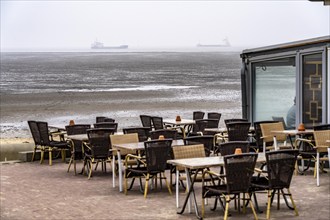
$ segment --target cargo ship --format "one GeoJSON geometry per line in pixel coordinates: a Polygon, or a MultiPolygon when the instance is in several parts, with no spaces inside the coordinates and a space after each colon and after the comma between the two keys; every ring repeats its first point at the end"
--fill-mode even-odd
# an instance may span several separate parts
{"type": "Polygon", "coordinates": [[[104,44],[98,41],[95,41],[93,44],[92,42],[91,49],[127,49],[128,47],[128,45],[111,46],[104,46],[104,44]]]}

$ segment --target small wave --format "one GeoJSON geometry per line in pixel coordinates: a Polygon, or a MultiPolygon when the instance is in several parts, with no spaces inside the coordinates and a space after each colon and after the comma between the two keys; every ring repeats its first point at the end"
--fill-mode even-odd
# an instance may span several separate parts
{"type": "Polygon", "coordinates": [[[63,92],[106,92],[125,91],[151,91],[160,90],[179,89],[186,89],[198,87],[199,86],[177,86],[159,85],[152,85],[148,86],[133,87],[127,88],[120,88],[102,89],[69,89],[61,91],[63,92]]]}

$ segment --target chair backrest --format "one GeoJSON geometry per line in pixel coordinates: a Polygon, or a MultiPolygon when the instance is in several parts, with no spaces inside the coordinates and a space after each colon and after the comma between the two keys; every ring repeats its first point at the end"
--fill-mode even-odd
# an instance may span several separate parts
{"type": "Polygon", "coordinates": [[[151,118],[154,130],[164,129],[163,119],[162,117],[152,116],[151,118]]]}
{"type": "Polygon", "coordinates": [[[49,133],[48,124],[47,122],[37,121],[37,124],[40,136],[41,145],[45,146],[49,146],[50,144],[50,138],[49,133]]]}
{"type": "Polygon", "coordinates": [[[248,138],[248,134],[250,129],[251,123],[249,122],[232,122],[226,124],[227,128],[228,138],[229,141],[246,141],[248,138]]]}
{"type": "MultiPolygon", "coordinates": [[[[197,144],[195,145],[187,145],[181,146],[183,145],[178,146],[174,146],[172,147],[174,159],[178,159],[191,158],[205,157],[206,156],[205,154],[204,145],[202,144],[197,144]]],[[[177,166],[176,169],[182,171],[180,170],[184,170],[184,168],[179,166],[177,166]]]]}
{"type": "Polygon", "coordinates": [[[222,144],[218,145],[218,148],[217,153],[218,151],[221,155],[222,156],[230,155],[235,153],[236,148],[240,148],[243,154],[244,153],[248,153],[249,151],[249,145],[250,145],[248,141],[228,141],[230,142],[220,143],[222,144]]]}
{"type": "MultiPolygon", "coordinates": [[[[91,125],[89,124],[76,124],[74,125],[69,125],[65,126],[67,134],[70,135],[83,134],[87,134],[87,130],[91,128],[91,125]]],[[[69,143],[73,144],[72,148],[72,152],[76,153],[81,152],[82,152],[82,141],[78,140],[70,140],[73,141],[69,143]]]]}
{"type": "Polygon", "coordinates": [[[104,122],[104,119],[108,117],[100,116],[96,116],[96,123],[103,122],[104,122]]]}
{"type": "Polygon", "coordinates": [[[226,126],[228,124],[226,123],[239,122],[248,122],[248,120],[247,119],[237,118],[232,118],[230,119],[225,119],[224,122],[226,126]]]}
{"type": "Polygon", "coordinates": [[[184,138],[184,145],[189,145],[202,144],[204,145],[205,155],[207,156],[211,155],[210,154],[212,150],[213,152],[215,143],[214,136],[210,135],[205,135],[201,136],[193,136],[184,138]]]}
{"type": "MultiPolygon", "coordinates": [[[[329,147],[329,143],[325,142],[328,140],[330,140],[330,130],[318,130],[313,132],[315,141],[315,144],[317,148],[318,153],[319,152],[327,152],[327,148],[329,147]]],[[[329,154],[328,157],[330,156],[329,154]]]]}
{"type": "MultiPolygon", "coordinates": [[[[254,136],[256,141],[256,146],[260,149],[258,150],[262,150],[263,148],[263,140],[261,139],[262,135],[262,133],[261,129],[260,124],[265,123],[276,123],[276,121],[269,120],[267,121],[258,121],[254,122],[254,126],[255,134],[254,136]]],[[[271,145],[273,144],[272,142],[271,145]]]]}
{"type": "Polygon", "coordinates": [[[198,132],[204,132],[205,128],[207,128],[208,124],[207,118],[206,120],[204,119],[197,119],[196,121],[195,119],[195,125],[194,123],[192,129],[192,133],[194,133],[194,134],[198,132]]]}
{"type": "MultiPolygon", "coordinates": [[[[138,134],[136,133],[129,133],[131,134],[114,135],[110,135],[111,144],[113,145],[116,144],[133,143],[138,143],[139,141],[138,134]]],[[[135,154],[136,153],[135,151],[127,150],[121,150],[121,155],[131,154],[135,154]]]]}
{"type": "Polygon", "coordinates": [[[110,139],[110,135],[114,134],[114,129],[112,128],[96,128],[92,129],[87,129],[87,134],[89,142],[91,149],[91,155],[96,158],[101,157],[108,157],[109,155],[109,149],[111,149],[110,139]]]}
{"type": "Polygon", "coordinates": [[[215,112],[209,112],[207,115],[209,120],[210,119],[216,119],[220,121],[221,115],[221,113],[215,112]]]}
{"type": "Polygon", "coordinates": [[[272,151],[266,152],[266,160],[269,185],[271,188],[276,189],[289,188],[290,186],[291,181],[293,173],[295,169],[296,159],[297,161],[298,150],[280,150],[278,151],[272,151]]]}
{"type": "Polygon", "coordinates": [[[37,123],[36,121],[28,121],[28,123],[30,130],[31,133],[34,141],[35,143],[35,145],[41,145],[41,139],[37,123]]]}
{"type": "Polygon", "coordinates": [[[67,134],[70,135],[83,134],[87,134],[87,130],[91,128],[91,125],[89,124],[76,124],[74,125],[69,125],[65,126],[67,134]]]}
{"type": "Polygon", "coordinates": [[[167,160],[171,158],[169,157],[172,143],[172,139],[165,139],[163,140],[153,140],[144,142],[145,148],[146,159],[147,167],[147,171],[150,172],[164,172],[167,166],[167,160]]]}
{"type": "Polygon", "coordinates": [[[140,119],[143,127],[148,127],[152,128],[152,125],[151,116],[147,115],[140,115],[140,119]]]}
{"type": "Polygon", "coordinates": [[[317,125],[312,128],[316,131],[321,130],[330,130],[330,124],[324,124],[320,125],[317,125]]]}
{"type": "Polygon", "coordinates": [[[123,133],[126,134],[136,133],[138,134],[139,142],[147,141],[150,136],[150,134],[151,128],[149,127],[131,127],[127,128],[123,128],[123,133]]]}
{"type": "Polygon", "coordinates": [[[284,117],[276,116],[272,116],[272,118],[274,121],[283,122],[284,129],[287,129],[286,123],[285,122],[284,117]]]}
{"type": "Polygon", "coordinates": [[[116,119],[105,117],[107,118],[104,118],[103,122],[113,122],[114,124],[115,120],[116,119]]]}
{"type": "Polygon", "coordinates": [[[152,140],[157,139],[158,139],[160,135],[163,135],[165,139],[171,139],[176,140],[177,138],[177,130],[171,129],[160,129],[158,130],[150,131],[150,137],[152,140]]]}
{"type": "Polygon", "coordinates": [[[205,112],[199,111],[194,111],[193,114],[193,120],[197,120],[202,119],[204,118],[205,112]]]}
{"type": "Polygon", "coordinates": [[[118,123],[110,122],[98,122],[100,123],[96,123],[92,126],[94,126],[94,128],[113,128],[115,129],[115,133],[116,131],[117,133],[118,123]]]}
{"type": "Polygon", "coordinates": [[[256,162],[258,155],[257,153],[242,153],[244,154],[239,154],[235,155],[235,154],[224,156],[224,168],[225,166],[227,192],[231,194],[236,193],[244,192],[248,192],[248,191],[250,187],[252,176],[253,175],[256,162]]]}
{"type": "MultiPolygon", "coordinates": [[[[262,133],[263,141],[267,143],[273,143],[273,139],[274,135],[272,132],[273,131],[282,131],[284,130],[284,126],[282,122],[276,122],[272,123],[264,123],[260,124],[261,132],[262,133]]],[[[276,134],[276,140],[282,142],[286,141],[287,137],[285,134],[276,134]]]]}

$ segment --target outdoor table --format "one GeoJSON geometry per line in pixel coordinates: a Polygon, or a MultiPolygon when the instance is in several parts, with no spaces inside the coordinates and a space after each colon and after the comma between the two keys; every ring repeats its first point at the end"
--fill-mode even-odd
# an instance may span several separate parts
{"type": "MultiPolygon", "coordinates": [[[[195,210],[196,217],[200,219],[201,217],[199,214],[194,188],[194,184],[198,173],[207,168],[218,166],[222,166],[224,165],[224,161],[223,156],[215,156],[213,157],[190,158],[169,160],[166,162],[175,166],[180,166],[185,168],[185,170],[187,178],[187,186],[189,190],[186,196],[184,204],[181,209],[181,210],[176,213],[181,214],[185,211],[185,209],[187,204],[189,201],[189,207],[188,205],[189,213],[191,212],[191,207],[190,203],[192,199],[193,199],[195,210]],[[190,174],[193,169],[195,173],[192,179],[190,174]]],[[[258,153],[257,163],[258,162],[266,162],[266,158],[264,153],[258,153]]]]}
{"type": "MultiPolygon", "coordinates": [[[[117,149],[118,164],[119,182],[119,191],[122,192],[123,190],[122,185],[123,187],[123,175],[122,173],[123,169],[121,159],[121,155],[120,151],[121,149],[130,150],[140,151],[145,149],[144,144],[144,142],[138,142],[134,143],[130,143],[118,144],[114,144],[111,146],[115,149],[117,149]]],[[[178,140],[173,140],[172,142],[172,146],[178,145],[182,145],[184,144],[182,139],[178,140]]],[[[113,183],[113,187],[115,187],[114,181],[113,183]]],[[[113,167],[113,173],[114,171],[114,165],[113,167]]],[[[113,177],[115,176],[114,174],[113,177]]]]}
{"type": "Polygon", "coordinates": [[[309,134],[313,134],[314,130],[312,129],[307,129],[303,131],[295,130],[285,130],[271,131],[274,135],[275,137],[277,133],[278,134],[284,134],[288,136],[291,144],[294,149],[294,145],[292,140],[292,136],[301,136],[309,134]]]}
{"type": "Polygon", "coordinates": [[[182,119],[179,121],[178,121],[175,119],[170,119],[168,118],[163,120],[163,123],[169,125],[173,127],[177,127],[181,129],[182,133],[182,134],[185,138],[185,132],[187,129],[187,133],[190,133],[192,129],[192,127],[195,123],[195,120],[189,119],[182,119]]]}

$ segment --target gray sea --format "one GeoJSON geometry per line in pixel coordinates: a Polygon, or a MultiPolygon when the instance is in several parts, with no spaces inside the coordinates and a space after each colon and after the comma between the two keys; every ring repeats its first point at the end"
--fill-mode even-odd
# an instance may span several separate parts
{"type": "MultiPolygon", "coordinates": [[[[140,90],[149,91],[157,90],[157,92],[165,90],[178,91],[174,99],[187,102],[214,102],[225,101],[238,103],[236,112],[240,112],[240,76],[241,60],[238,52],[200,51],[129,51],[125,52],[119,51],[114,52],[104,51],[77,51],[73,52],[1,52],[1,97],[7,94],[40,93],[67,92],[74,93],[114,91],[136,91],[140,90]]],[[[1,132],[3,137],[5,133],[10,134],[14,131],[27,128],[27,121],[9,121],[1,119],[1,132]]],[[[63,117],[62,121],[68,120],[63,117]]]]}

